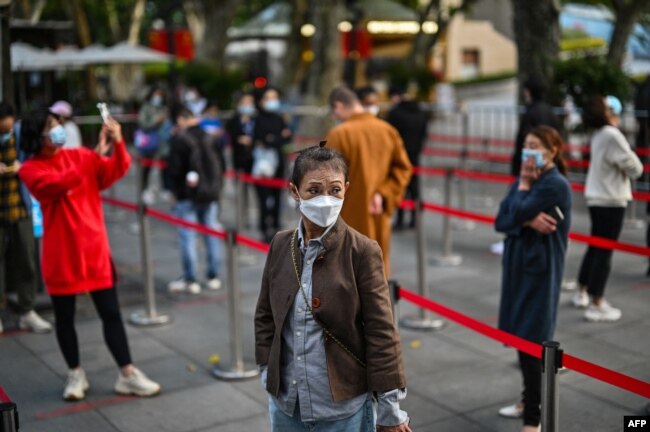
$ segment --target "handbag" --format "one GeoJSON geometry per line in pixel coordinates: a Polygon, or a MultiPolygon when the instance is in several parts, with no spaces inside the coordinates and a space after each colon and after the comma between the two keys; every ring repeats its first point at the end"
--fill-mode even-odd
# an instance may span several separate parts
{"type": "Polygon", "coordinates": [[[146,131],[141,129],[137,129],[134,134],[134,144],[137,149],[143,152],[151,153],[157,151],[160,143],[160,138],[158,130],[146,131]]]}
{"type": "Polygon", "coordinates": [[[272,148],[257,146],[253,151],[253,164],[251,174],[256,177],[273,178],[279,165],[279,158],[277,150],[272,148]]]}

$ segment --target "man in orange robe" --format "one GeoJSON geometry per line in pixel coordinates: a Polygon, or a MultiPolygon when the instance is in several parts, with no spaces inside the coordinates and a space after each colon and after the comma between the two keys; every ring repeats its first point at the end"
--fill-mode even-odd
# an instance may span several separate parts
{"type": "Polygon", "coordinates": [[[331,92],[329,102],[334,117],[342,123],[331,129],[327,137],[327,146],[341,152],[348,161],[350,186],[347,192],[341,215],[350,226],[372,239],[376,240],[382,249],[386,276],[390,275],[390,253],[391,217],[401,200],[412,174],[412,167],[400,136],[396,129],[386,122],[365,111],[355,93],[346,87],[340,85],[331,92]]]}

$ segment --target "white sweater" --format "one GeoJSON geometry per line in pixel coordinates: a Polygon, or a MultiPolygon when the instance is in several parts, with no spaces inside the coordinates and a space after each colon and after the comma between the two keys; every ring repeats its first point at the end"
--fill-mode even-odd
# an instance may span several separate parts
{"type": "Polygon", "coordinates": [[[643,173],[643,165],[637,156],[632,150],[626,139],[619,129],[612,126],[604,126],[593,134],[591,141],[591,160],[587,175],[585,194],[588,206],[617,207],[627,207],[627,202],[632,199],[632,191],[630,179],[639,178],[643,173]]]}

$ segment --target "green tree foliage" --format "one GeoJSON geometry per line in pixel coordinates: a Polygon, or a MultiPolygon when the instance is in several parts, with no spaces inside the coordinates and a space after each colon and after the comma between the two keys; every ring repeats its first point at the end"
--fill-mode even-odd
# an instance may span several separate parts
{"type": "Polygon", "coordinates": [[[554,88],[552,96],[553,102],[558,104],[568,96],[572,97],[576,106],[582,107],[591,95],[613,95],[624,101],[629,101],[631,93],[631,84],[630,80],[619,67],[614,65],[603,57],[585,57],[572,59],[555,63],[554,88]]]}
{"type": "Polygon", "coordinates": [[[216,101],[221,109],[227,109],[231,107],[232,103],[232,95],[236,92],[242,90],[244,86],[244,76],[238,71],[229,71],[219,72],[214,65],[202,63],[187,63],[181,72],[184,82],[191,86],[199,88],[204,96],[211,101],[216,101]]]}

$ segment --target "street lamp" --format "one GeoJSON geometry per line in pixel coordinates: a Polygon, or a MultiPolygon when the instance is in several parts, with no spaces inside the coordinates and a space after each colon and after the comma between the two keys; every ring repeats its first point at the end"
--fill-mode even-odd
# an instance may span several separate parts
{"type": "Polygon", "coordinates": [[[7,102],[13,104],[13,85],[11,65],[11,56],[10,25],[10,9],[12,0],[0,0],[0,86],[0,101],[7,102]]]}

